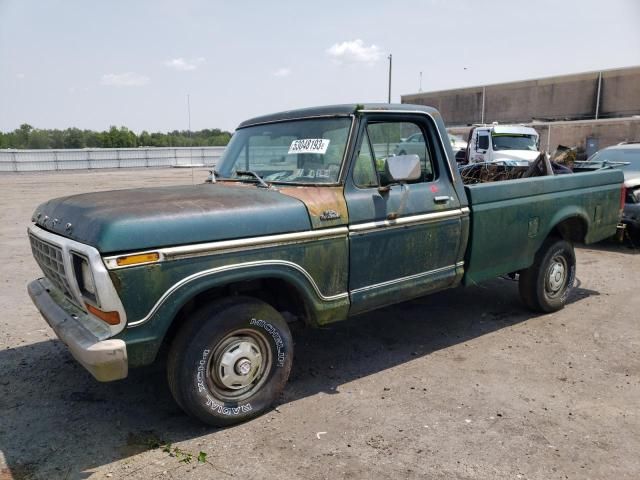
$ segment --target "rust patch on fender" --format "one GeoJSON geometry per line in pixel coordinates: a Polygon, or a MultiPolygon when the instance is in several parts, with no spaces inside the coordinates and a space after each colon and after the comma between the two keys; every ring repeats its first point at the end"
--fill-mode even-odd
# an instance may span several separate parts
{"type": "Polygon", "coordinates": [[[332,227],[346,225],[348,224],[348,211],[342,187],[316,186],[305,186],[303,187],[283,187],[279,188],[279,192],[285,195],[301,200],[305,205],[309,213],[313,229],[332,227]]]}

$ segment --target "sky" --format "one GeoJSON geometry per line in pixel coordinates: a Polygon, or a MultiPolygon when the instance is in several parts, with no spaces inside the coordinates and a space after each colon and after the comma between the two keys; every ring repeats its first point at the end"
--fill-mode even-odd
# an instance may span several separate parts
{"type": "Polygon", "coordinates": [[[26,122],[37,128],[84,128],[98,130],[124,125],[136,132],[186,130],[189,124],[187,95],[189,99],[191,129],[218,128],[232,131],[244,119],[278,111],[325,104],[387,102],[388,54],[393,56],[392,101],[400,103],[400,95],[419,92],[422,71],[422,91],[429,91],[640,65],[640,0],[521,1],[421,0],[284,1],[124,0],[0,0],[0,131],[9,131],[26,122]]]}

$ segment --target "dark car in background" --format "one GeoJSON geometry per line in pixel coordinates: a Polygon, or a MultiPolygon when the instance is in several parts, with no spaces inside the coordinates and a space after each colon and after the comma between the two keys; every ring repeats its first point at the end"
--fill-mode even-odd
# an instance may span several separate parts
{"type": "Polygon", "coordinates": [[[581,165],[581,169],[616,168],[621,169],[624,174],[624,185],[626,190],[624,207],[622,221],[627,227],[631,235],[635,238],[640,237],[640,142],[635,142],[631,143],[623,143],[603,149],[597,152],[581,165]]]}

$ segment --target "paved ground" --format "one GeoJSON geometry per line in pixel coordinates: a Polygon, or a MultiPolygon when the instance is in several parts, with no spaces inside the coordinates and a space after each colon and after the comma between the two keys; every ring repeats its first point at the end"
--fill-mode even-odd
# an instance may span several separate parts
{"type": "MultiPolygon", "coordinates": [[[[640,479],[640,344],[639,315],[640,257],[630,248],[613,245],[578,250],[578,284],[566,309],[553,315],[533,315],[520,306],[514,281],[496,280],[474,288],[449,291],[363,316],[333,329],[296,332],[296,356],[292,376],[278,408],[246,424],[222,430],[206,428],[185,416],[171,399],[161,366],[135,371],[124,381],[101,385],[76,364],[33,307],[25,291],[26,284],[40,273],[30,255],[25,229],[36,204],[49,198],[76,192],[136,186],[192,183],[190,170],[164,170],[0,175],[0,430],[0,480],[24,478],[216,478],[294,478],[567,479],[640,479]],[[205,451],[207,463],[197,463],[195,455],[205,451]],[[154,445],[171,442],[171,453],[154,445]],[[180,461],[193,454],[191,463],[180,461]]],[[[195,175],[197,182],[204,178],[202,170],[195,175]]]]}

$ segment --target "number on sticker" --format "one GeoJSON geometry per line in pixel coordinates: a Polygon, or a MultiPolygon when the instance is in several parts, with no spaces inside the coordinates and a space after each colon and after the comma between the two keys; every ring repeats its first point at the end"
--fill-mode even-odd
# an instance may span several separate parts
{"type": "Polygon", "coordinates": [[[330,141],[329,139],[301,139],[292,141],[289,149],[288,154],[309,153],[325,154],[328,148],[330,141]]]}

